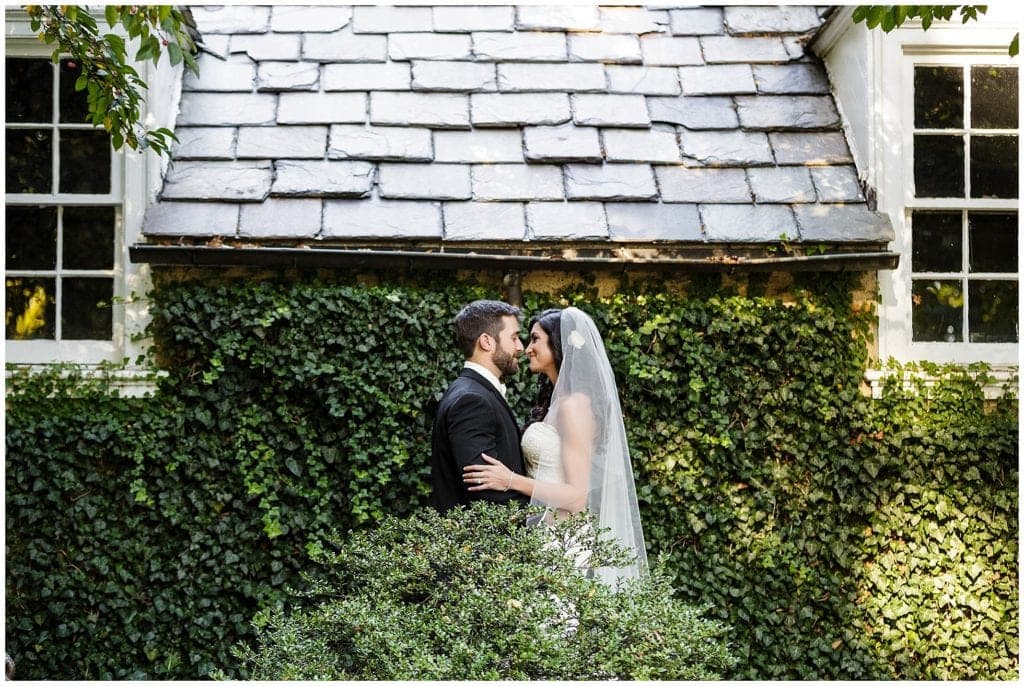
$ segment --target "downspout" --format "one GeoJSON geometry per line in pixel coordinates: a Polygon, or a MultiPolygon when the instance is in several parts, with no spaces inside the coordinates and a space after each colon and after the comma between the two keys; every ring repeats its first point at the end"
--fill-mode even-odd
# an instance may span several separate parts
{"type": "Polygon", "coordinates": [[[522,296],[521,287],[522,273],[518,271],[508,271],[503,278],[503,284],[505,288],[505,301],[518,307],[522,307],[522,296]]]}

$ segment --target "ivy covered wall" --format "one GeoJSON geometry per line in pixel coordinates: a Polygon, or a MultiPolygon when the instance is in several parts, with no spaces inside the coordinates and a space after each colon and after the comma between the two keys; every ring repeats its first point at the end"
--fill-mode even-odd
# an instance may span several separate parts
{"type": "MultiPolygon", "coordinates": [[[[249,622],[261,608],[279,603],[330,531],[371,527],[387,513],[406,514],[428,504],[430,408],[461,365],[448,323],[465,301],[501,295],[494,286],[427,277],[418,282],[362,286],[311,279],[210,279],[163,283],[153,296],[155,359],[169,373],[151,399],[119,399],[100,383],[16,374],[7,385],[7,646],[22,678],[205,678],[214,668],[243,678],[229,648],[253,635],[249,622]]],[[[525,310],[575,303],[592,315],[603,333],[620,387],[650,554],[663,555],[682,598],[712,605],[711,614],[730,625],[738,663],[731,677],[761,679],[1008,679],[1018,676],[1017,407],[1009,398],[987,408],[976,380],[961,372],[930,388],[887,388],[884,399],[872,402],[859,391],[870,337],[870,316],[851,307],[853,276],[798,277],[785,304],[751,282],[741,295],[712,278],[692,280],[684,290],[652,285],[599,295],[592,285],[564,286],[554,293],[524,292],[525,310]]],[[[535,388],[525,372],[510,384],[515,410],[525,417],[535,388]]]]}

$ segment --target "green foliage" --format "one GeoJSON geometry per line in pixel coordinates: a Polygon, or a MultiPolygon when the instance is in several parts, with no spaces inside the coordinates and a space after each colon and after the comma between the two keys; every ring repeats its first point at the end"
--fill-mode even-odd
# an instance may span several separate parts
{"type": "MultiPolygon", "coordinates": [[[[10,380],[7,420],[7,646],[24,678],[203,678],[216,668],[241,677],[230,646],[254,640],[252,616],[268,617],[287,600],[286,587],[303,588],[310,555],[331,547],[332,531],[368,530],[427,505],[431,407],[461,365],[448,323],[464,302],[498,293],[456,281],[363,287],[299,280],[286,283],[200,283],[163,286],[154,293],[152,334],[167,375],[152,399],[116,399],[97,386],[72,393],[75,381],[17,375],[10,380]]],[[[555,295],[524,293],[528,313],[552,305],[577,304],[592,314],[602,332],[620,386],[649,553],[666,557],[665,574],[681,601],[704,608],[725,625],[738,662],[725,676],[758,679],[1008,679],[1017,677],[1017,413],[1015,400],[986,403],[973,377],[930,367],[940,383],[920,388],[889,384],[881,401],[864,397],[859,388],[866,363],[867,318],[851,312],[848,276],[827,275],[799,280],[802,295],[793,303],[727,294],[710,281],[693,280],[689,298],[627,287],[618,295],[602,299],[583,286],[555,295]]],[[[516,414],[526,417],[537,383],[524,372],[509,383],[516,414]]]]}
{"type": "Polygon", "coordinates": [[[162,289],[156,296],[153,330],[170,368],[155,398],[119,400],[92,383],[74,397],[75,378],[61,379],[59,373],[12,377],[7,418],[7,646],[23,678],[203,678],[215,667],[232,665],[229,646],[250,634],[253,613],[282,601],[286,584],[299,585],[299,573],[329,531],[371,525],[388,513],[403,514],[426,505],[430,424],[426,409],[462,366],[448,323],[464,302],[485,295],[480,288],[454,287],[442,292],[393,288],[367,289],[306,283],[295,287],[255,284],[216,287],[188,286],[162,289]]]}
{"type": "Polygon", "coordinates": [[[865,443],[874,443],[868,450],[873,497],[850,501],[864,515],[858,554],[851,579],[857,590],[846,639],[868,653],[894,677],[926,680],[1016,678],[1018,667],[1018,448],[1015,404],[1003,396],[997,409],[988,413],[973,370],[931,368],[931,375],[942,380],[937,387],[916,378],[903,388],[902,372],[916,372],[916,367],[897,368],[887,382],[883,399],[873,405],[865,443]]]}
{"type": "Polygon", "coordinates": [[[949,21],[955,13],[959,15],[963,24],[970,20],[977,20],[979,13],[984,14],[987,10],[987,6],[973,5],[951,6],[900,6],[859,6],[855,8],[852,17],[855,22],[865,21],[869,29],[880,26],[884,32],[889,32],[901,26],[907,19],[920,18],[924,30],[928,30],[935,19],[949,21]]]}
{"type": "Polygon", "coordinates": [[[680,303],[662,295],[616,296],[600,320],[618,373],[645,528],[651,548],[668,553],[679,591],[694,602],[708,602],[733,631],[729,639],[739,647],[740,665],[731,677],[758,679],[860,679],[1015,678],[1017,665],[1017,406],[1008,401],[988,412],[977,382],[966,374],[948,375],[933,387],[905,389],[890,383],[882,401],[871,401],[858,391],[864,363],[864,316],[851,316],[838,288],[826,289],[789,307],[763,299],[713,296],[704,301],[680,303]],[[935,588],[934,574],[943,591],[915,592],[915,588],[935,588]],[[895,637],[909,634],[914,653],[895,637]]]}
{"type": "Polygon", "coordinates": [[[171,140],[178,140],[170,129],[147,130],[139,124],[140,108],[147,85],[130,62],[125,36],[139,46],[133,59],[140,63],[150,59],[156,66],[165,47],[171,65],[183,64],[197,74],[196,45],[188,31],[189,21],[179,7],[104,5],[104,16],[110,29],[121,28],[122,34],[113,31],[101,34],[96,20],[87,7],[74,5],[46,6],[27,5],[32,31],[39,31],[39,39],[56,46],[52,55],[54,63],[63,55],[72,57],[83,69],[75,85],[75,91],[87,90],[88,113],[94,126],[101,126],[110,133],[113,147],[117,151],[125,144],[135,150],[153,149],[159,154],[168,153],[171,140]]]}
{"type": "Polygon", "coordinates": [[[584,577],[573,565],[571,552],[581,546],[593,552],[590,562],[599,566],[626,554],[596,540],[596,528],[584,516],[565,520],[554,529],[524,526],[525,510],[476,503],[472,509],[455,509],[443,517],[429,508],[403,519],[388,516],[376,529],[331,538],[331,552],[319,553],[311,585],[293,612],[264,612],[258,619],[258,647],[238,650],[250,678],[261,680],[459,680],[717,679],[730,664],[719,623],[700,618],[700,611],[673,598],[667,580],[660,574],[624,585],[618,594],[597,580],[584,577]]]}
{"type": "MultiPolygon", "coordinates": [[[[864,22],[871,30],[880,26],[883,31],[887,33],[901,26],[906,20],[917,18],[921,20],[922,29],[927,31],[936,19],[946,21],[951,20],[955,14],[959,15],[961,23],[965,24],[971,20],[978,20],[978,15],[987,13],[987,5],[931,6],[885,6],[864,5],[854,8],[852,18],[855,23],[864,22]]],[[[1016,56],[1019,51],[1019,31],[1013,38],[1007,52],[1011,56],[1016,56]]]]}

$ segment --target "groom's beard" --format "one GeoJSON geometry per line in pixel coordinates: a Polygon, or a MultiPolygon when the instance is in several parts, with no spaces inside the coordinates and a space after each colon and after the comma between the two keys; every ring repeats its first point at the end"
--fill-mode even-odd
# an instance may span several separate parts
{"type": "Polygon", "coordinates": [[[501,373],[501,376],[514,375],[518,368],[517,357],[502,350],[498,349],[492,355],[492,361],[501,373]]]}

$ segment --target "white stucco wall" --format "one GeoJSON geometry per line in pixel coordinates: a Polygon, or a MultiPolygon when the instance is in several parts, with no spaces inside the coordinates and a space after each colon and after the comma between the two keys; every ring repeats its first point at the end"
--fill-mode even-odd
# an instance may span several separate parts
{"type": "Polygon", "coordinates": [[[873,111],[873,92],[870,87],[872,75],[870,57],[871,36],[863,24],[853,24],[850,18],[854,7],[840,7],[825,30],[811,47],[822,57],[833,89],[837,106],[843,119],[844,130],[861,179],[874,188],[874,160],[871,154],[871,133],[870,118],[873,111]]]}
{"type": "MultiPolygon", "coordinates": [[[[144,330],[150,320],[146,297],[152,286],[149,264],[134,264],[129,260],[128,248],[140,240],[144,215],[147,206],[155,201],[160,190],[169,159],[152,151],[140,152],[125,150],[125,166],[124,240],[118,248],[123,251],[122,262],[125,266],[125,292],[126,298],[123,335],[125,355],[129,360],[129,368],[136,368],[136,359],[150,348],[151,341],[147,339],[132,340],[144,330]]],[[[148,85],[142,119],[148,129],[165,127],[173,130],[179,107],[183,66],[171,67],[165,54],[155,67],[151,61],[140,66],[140,73],[148,85]]]]}

